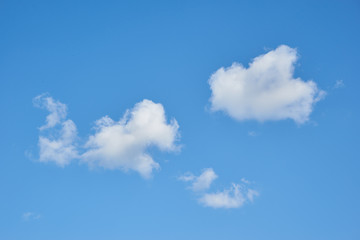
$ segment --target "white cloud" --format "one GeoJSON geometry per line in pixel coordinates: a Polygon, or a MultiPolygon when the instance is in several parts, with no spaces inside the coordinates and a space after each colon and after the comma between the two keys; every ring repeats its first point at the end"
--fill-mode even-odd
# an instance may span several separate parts
{"type": "Polygon", "coordinates": [[[192,182],[190,189],[199,195],[198,202],[204,206],[208,207],[217,208],[238,208],[242,206],[247,202],[253,202],[255,197],[259,196],[259,192],[255,190],[247,187],[252,183],[244,178],[241,179],[242,184],[237,184],[233,183],[229,189],[225,189],[221,191],[209,193],[204,191],[209,189],[213,181],[218,177],[215,173],[212,168],[208,168],[203,170],[201,175],[197,177],[190,173],[189,172],[177,178],[182,181],[188,182],[192,182]]]}
{"type": "Polygon", "coordinates": [[[73,159],[78,158],[77,148],[74,146],[74,142],[77,136],[76,126],[72,120],[67,120],[62,123],[62,127],[60,130],[60,136],[56,138],[52,138],[41,136],[39,138],[39,142],[40,154],[39,161],[44,162],[54,162],[58,165],[63,167],[69,164],[73,159]]]}
{"type": "Polygon", "coordinates": [[[153,169],[159,169],[159,164],[155,162],[147,151],[148,148],[154,146],[163,151],[173,151],[178,148],[175,144],[178,134],[178,125],[175,119],[167,123],[164,109],[161,104],[157,104],[149,100],[144,100],[136,105],[133,109],[127,112],[121,120],[117,122],[106,116],[96,122],[96,133],[90,137],[86,144],[87,151],[82,156],[82,161],[87,163],[91,166],[100,166],[107,169],[120,169],[125,171],[132,170],[139,172],[144,178],[150,178],[153,169]]]}
{"type": "Polygon", "coordinates": [[[253,202],[255,196],[257,196],[260,194],[255,190],[246,188],[245,185],[235,184],[233,183],[231,187],[220,192],[211,193],[207,193],[202,196],[199,200],[200,203],[207,207],[220,208],[238,208],[244,205],[248,201],[253,202]]]}
{"type": "Polygon", "coordinates": [[[34,106],[44,109],[48,110],[50,112],[48,116],[46,118],[46,124],[39,128],[42,130],[53,127],[58,124],[62,122],[62,120],[66,118],[67,113],[67,109],[66,105],[58,101],[56,101],[51,97],[47,94],[41,94],[33,99],[34,106]]]}
{"type": "Polygon", "coordinates": [[[305,82],[300,78],[294,78],[294,65],[298,58],[296,49],[291,48],[285,45],[281,45],[276,49],[257,57],[250,63],[248,69],[237,62],[227,68],[220,68],[210,77],[209,82],[212,93],[210,100],[212,111],[223,111],[239,121],[243,120],[254,119],[260,121],[272,120],[291,119],[298,123],[303,123],[307,121],[313,109],[313,105],[325,95],[324,91],[318,89],[316,83],[312,81],[305,82]]]}
{"type": "Polygon", "coordinates": [[[41,108],[47,109],[50,113],[46,119],[46,124],[40,128],[41,135],[39,138],[39,144],[40,152],[39,161],[44,162],[54,162],[58,165],[63,167],[75,159],[79,159],[93,167],[98,166],[108,169],[134,170],[140,173],[144,178],[150,178],[153,169],[159,169],[160,165],[155,161],[147,151],[150,147],[156,147],[163,151],[175,151],[180,148],[174,144],[179,135],[178,130],[179,126],[175,119],[167,122],[164,109],[161,104],[157,104],[149,100],[144,100],[136,105],[132,110],[128,110],[121,120],[117,122],[106,116],[96,121],[95,124],[96,133],[90,136],[83,148],[83,153],[79,154],[78,146],[75,144],[77,139],[77,131],[76,126],[72,120],[66,119],[67,113],[67,108],[65,104],[55,100],[49,96],[43,94],[34,98],[34,105],[41,108]]]}
{"type": "Polygon", "coordinates": [[[38,96],[34,98],[34,105],[38,107],[46,109],[50,112],[46,119],[46,124],[39,128],[42,135],[39,138],[38,144],[40,149],[39,160],[41,162],[53,162],[58,165],[63,167],[71,162],[71,160],[78,157],[78,153],[74,144],[77,136],[77,131],[76,126],[72,120],[66,120],[67,113],[67,109],[66,105],[58,101],[56,101],[51,97],[43,94],[38,96]]]}
{"type": "Polygon", "coordinates": [[[192,181],[191,189],[194,191],[202,191],[207,189],[210,188],[211,183],[218,177],[213,170],[214,169],[208,168],[202,171],[201,175],[197,176],[197,177],[190,173],[187,173],[182,176],[179,177],[179,180],[186,181],[192,181]]]}
{"type": "Polygon", "coordinates": [[[25,221],[33,220],[37,220],[41,218],[41,215],[33,212],[26,212],[22,214],[22,219],[25,221]]]}
{"type": "Polygon", "coordinates": [[[245,195],[243,194],[241,190],[241,186],[233,183],[232,187],[221,192],[211,193],[207,193],[202,196],[199,200],[199,202],[203,204],[205,206],[216,208],[236,208],[240,207],[245,203],[246,199],[245,195]]]}

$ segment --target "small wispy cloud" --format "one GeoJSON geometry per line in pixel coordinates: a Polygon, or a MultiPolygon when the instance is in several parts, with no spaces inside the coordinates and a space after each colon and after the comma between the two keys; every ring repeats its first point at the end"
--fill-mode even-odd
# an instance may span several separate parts
{"type": "Polygon", "coordinates": [[[244,178],[241,178],[241,182],[245,183],[246,184],[250,184],[252,183],[248,180],[244,178]]]}
{"type": "Polygon", "coordinates": [[[178,178],[180,181],[191,182],[191,186],[189,188],[198,195],[198,202],[202,205],[206,207],[219,208],[238,208],[242,206],[247,202],[253,202],[255,197],[259,196],[259,192],[248,187],[252,183],[244,178],[241,179],[241,183],[237,184],[236,183],[232,183],[231,187],[220,191],[212,192],[206,192],[210,187],[213,181],[218,177],[211,167],[203,170],[201,174],[197,176],[189,172],[183,175],[178,178]]]}
{"type": "Polygon", "coordinates": [[[179,180],[187,182],[191,181],[192,183],[190,188],[194,191],[202,191],[207,189],[210,188],[211,183],[218,177],[215,173],[212,168],[205,168],[207,169],[203,169],[201,174],[199,176],[195,176],[191,173],[189,173],[189,172],[183,175],[178,178],[179,180]]]}
{"type": "Polygon", "coordinates": [[[33,101],[34,106],[38,107],[39,108],[45,109],[50,112],[49,113],[46,118],[46,124],[40,127],[40,130],[45,130],[43,129],[51,128],[60,123],[66,118],[67,114],[67,106],[64,104],[60,102],[53,99],[49,94],[45,93],[40,95],[39,95],[34,98],[33,101]]]}
{"type": "Polygon", "coordinates": [[[254,198],[255,197],[259,196],[259,192],[257,191],[252,189],[248,189],[246,195],[250,202],[253,202],[254,198]]]}
{"type": "Polygon", "coordinates": [[[337,80],[334,85],[334,89],[336,89],[345,87],[344,81],[342,80],[337,80]]]}
{"type": "Polygon", "coordinates": [[[253,202],[255,196],[257,196],[260,194],[256,190],[248,189],[245,185],[232,183],[231,187],[222,191],[211,193],[207,193],[202,196],[198,201],[205,206],[215,208],[238,208],[244,205],[248,201],[253,202]]]}
{"type": "Polygon", "coordinates": [[[254,131],[249,131],[248,134],[248,136],[253,137],[255,137],[259,135],[260,134],[254,131]]]}
{"type": "Polygon", "coordinates": [[[46,118],[46,124],[39,128],[40,134],[38,144],[40,149],[39,158],[39,162],[53,162],[59,166],[63,167],[69,164],[74,159],[79,157],[77,149],[75,145],[75,141],[77,137],[77,129],[75,123],[70,119],[66,119],[67,115],[67,105],[55,100],[47,94],[43,94],[34,98],[33,102],[35,106],[50,111],[46,118]]]}
{"type": "Polygon", "coordinates": [[[39,220],[41,217],[41,215],[37,213],[31,212],[26,212],[22,214],[22,218],[24,221],[39,220]]]}
{"type": "Polygon", "coordinates": [[[190,172],[187,172],[182,175],[178,177],[178,180],[186,182],[192,181],[197,177],[195,176],[190,172]]]}

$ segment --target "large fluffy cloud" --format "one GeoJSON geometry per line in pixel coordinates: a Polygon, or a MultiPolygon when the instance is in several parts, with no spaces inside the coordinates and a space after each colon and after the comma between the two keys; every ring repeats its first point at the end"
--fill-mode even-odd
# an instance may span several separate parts
{"type": "Polygon", "coordinates": [[[114,121],[107,116],[102,118],[96,122],[96,133],[90,137],[86,144],[87,150],[82,156],[82,160],[92,165],[97,165],[109,169],[134,170],[140,173],[143,177],[147,178],[151,176],[152,170],[159,168],[159,164],[155,162],[146,150],[153,145],[161,150],[166,150],[171,151],[176,150],[175,141],[177,137],[179,127],[175,119],[171,120],[170,123],[167,122],[164,109],[161,104],[157,104],[149,100],[144,100],[136,105],[133,109],[127,112],[123,118],[119,121],[114,121]]]}
{"type": "Polygon", "coordinates": [[[39,161],[44,162],[53,162],[60,166],[65,166],[75,159],[80,159],[80,161],[88,164],[93,167],[98,166],[108,169],[134,170],[141,174],[144,178],[149,178],[153,170],[159,168],[159,165],[148,152],[149,147],[156,147],[162,151],[174,151],[178,149],[175,143],[179,134],[178,129],[179,127],[175,119],[167,122],[164,109],[162,105],[148,100],[144,100],[136,105],[133,109],[127,111],[121,120],[115,121],[106,116],[96,121],[95,126],[96,131],[94,135],[91,135],[84,146],[77,144],[77,131],[76,126],[72,120],[66,119],[67,113],[67,106],[47,95],[41,95],[34,98],[34,102],[35,106],[48,110],[49,114],[46,119],[46,124],[40,128],[39,146],[40,150],[39,161]]]}
{"type": "Polygon", "coordinates": [[[198,194],[198,202],[204,206],[208,207],[217,208],[238,208],[242,206],[247,202],[253,202],[255,196],[257,196],[260,194],[256,190],[249,188],[250,182],[244,179],[241,180],[241,183],[237,184],[233,183],[230,188],[215,192],[208,192],[205,190],[209,190],[212,182],[218,177],[211,167],[203,170],[201,174],[197,176],[189,172],[179,177],[179,180],[191,183],[190,189],[198,194]]]}
{"type": "Polygon", "coordinates": [[[58,101],[55,101],[52,97],[43,94],[34,98],[34,105],[40,108],[43,108],[49,111],[49,113],[46,118],[46,124],[39,128],[41,133],[38,144],[40,149],[39,161],[44,162],[53,162],[62,167],[70,163],[72,159],[78,158],[78,153],[74,143],[77,136],[77,131],[76,126],[72,120],[66,120],[67,112],[66,105],[58,101]]]}
{"type": "Polygon", "coordinates": [[[312,81],[305,82],[300,78],[294,78],[294,65],[298,59],[297,50],[284,45],[282,45],[277,48],[263,55],[257,57],[250,63],[248,69],[237,62],[227,68],[220,68],[210,77],[209,82],[212,93],[210,100],[212,110],[216,111],[220,110],[225,112],[235,119],[240,120],[254,119],[260,121],[272,120],[291,119],[298,123],[303,123],[307,121],[315,103],[323,97],[325,92],[318,89],[316,83],[312,81]]]}

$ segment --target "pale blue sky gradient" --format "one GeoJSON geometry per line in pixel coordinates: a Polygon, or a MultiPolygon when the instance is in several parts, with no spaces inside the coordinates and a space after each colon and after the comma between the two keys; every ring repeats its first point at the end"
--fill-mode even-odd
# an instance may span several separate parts
{"type": "Polygon", "coordinates": [[[13,0],[0,2],[0,109],[1,113],[0,222],[0,239],[72,240],[79,239],[248,239],[351,240],[360,239],[360,216],[359,107],[360,5],[358,1],[82,1],[21,1],[13,0]],[[130,108],[145,98],[163,104],[168,118],[175,117],[179,124],[181,152],[175,153],[163,153],[154,148],[149,150],[161,167],[148,181],[135,172],[125,173],[119,170],[89,169],[87,165],[74,162],[64,168],[37,162],[39,127],[45,123],[46,111],[33,107],[32,98],[46,92],[69,107],[68,117],[76,123],[81,143],[93,132],[94,121],[106,115],[117,120],[130,108]],[[327,92],[327,96],[316,104],[308,122],[300,125],[291,120],[258,122],[253,120],[239,122],[220,112],[209,112],[211,93],[207,79],[218,69],[238,62],[246,66],[255,57],[277,47],[282,44],[296,48],[300,57],[295,70],[295,77],[316,82],[319,88],[327,92]],[[204,207],[197,202],[197,195],[188,189],[188,185],[176,178],[188,171],[198,175],[202,169],[212,167],[219,177],[212,185],[213,191],[221,190],[244,178],[254,182],[254,187],[261,194],[253,202],[236,209],[216,209],[204,207]],[[338,80],[343,80],[344,86],[335,89],[338,80]]]}

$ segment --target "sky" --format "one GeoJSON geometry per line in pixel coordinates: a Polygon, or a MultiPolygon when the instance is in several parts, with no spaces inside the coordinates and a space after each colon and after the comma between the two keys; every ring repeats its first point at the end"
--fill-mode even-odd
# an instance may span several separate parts
{"type": "Polygon", "coordinates": [[[360,239],[360,206],[359,105],[360,5],[358,1],[82,1],[31,1],[0,1],[0,109],[1,113],[0,222],[0,239],[12,240],[23,239],[49,240],[74,239],[235,239],[308,239],[360,239]]]}

